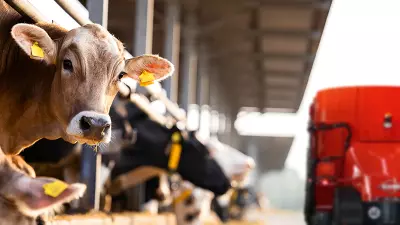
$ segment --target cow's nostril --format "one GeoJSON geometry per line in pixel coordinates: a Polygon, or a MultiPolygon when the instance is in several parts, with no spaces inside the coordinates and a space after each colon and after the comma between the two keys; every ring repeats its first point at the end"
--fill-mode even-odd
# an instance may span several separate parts
{"type": "Polygon", "coordinates": [[[80,120],[80,128],[83,130],[89,130],[91,126],[91,123],[90,118],[86,117],[87,116],[82,116],[82,118],[80,120]]]}

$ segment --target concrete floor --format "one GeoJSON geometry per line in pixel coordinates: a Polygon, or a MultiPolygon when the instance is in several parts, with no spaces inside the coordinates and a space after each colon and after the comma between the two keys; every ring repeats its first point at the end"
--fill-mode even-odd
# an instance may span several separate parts
{"type": "Polygon", "coordinates": [[[257,212],[249,212],[247,216],[247,219],[251,221],[264,221],[264,224],[269,225],[305,225],[304,218],[302,212],[290,211],[282,211],[270,210],[268,211],[263,213],[257,212]]]}

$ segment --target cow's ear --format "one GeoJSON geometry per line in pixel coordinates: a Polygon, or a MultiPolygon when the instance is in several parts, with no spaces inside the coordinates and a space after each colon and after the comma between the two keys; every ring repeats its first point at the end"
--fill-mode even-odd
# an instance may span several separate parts
{"type": "Polygon", "coordinates": [[[53,178],[41,177],[34,178],[24,175],[13,181],[12,189],[7,194],[11,195],[11,198],[14,199],[17,206],[24,214],[31,216],[36,216],[45,212],[56,209],[63,204],[80,197],[84,194],[86,187],[84,184],[67,184],[53,178]]]}
{"type": "Polygon", "coordinates": [[[140,75],[144,72],[151,73],[154,77],[154,81],[160,81],[170,76],[174,73],[174,67],[172,63],[166,59],[160,57],[156,55],[152,55],[148,54],[149,55],[144,55],[136,57],[126,60],[125,67],[125,71],[128,75],[130,77],[138,81],[140,80],[140,75]]]}
{"type": "Polygon", "coordinates": [[[37,26],[28,24],[18,24],[13,26],[11,33],[12,37],[25,53],[33,59],[38,60],[44,60],[48,63],[51,64],[55,62],[57,51],[55,42],[52,40],[45,30],[37,26]]]}

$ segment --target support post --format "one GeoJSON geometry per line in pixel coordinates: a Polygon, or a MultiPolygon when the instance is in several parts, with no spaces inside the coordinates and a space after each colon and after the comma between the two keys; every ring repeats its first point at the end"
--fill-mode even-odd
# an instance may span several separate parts
{"type": "Polygon", "coordinates": [[[230,139],[230,145],[235,148],[238,149],[240,144],[240,136],[234,126],[235,120],[236,120],[238,111],[237,111],[236,107],[232,107],[231,105],[229,112],[230,121],[230,135],[229,133],[230,139]]]}
{"type": "MultiPolygon", "coordinates": [[[[100,178],[101,162],[102,158],[100,153],[96,153],[93,149],[93,146],[83,145],[81,161],[81,181],[88,186],[85,194],[82,200],[82,209],[86,211],[92,211],[90,210],[98,211],[100,204],[100,178]]],[[[87,6],[89,13],[89,19],[96,23],[100,24],[106,28],[107,28],[108,12],[108,0],[87,0],[87,6]]]]}
{"type": "Polygon", "coordinates": [[[189,105],[196,103],[196,90],[197,68],[197,61],[198,61],[195,37],[197,23],[197,19],[194,10],[188,10],[185,14],[185,22],[190,29],[185,29],[186,34],[184,35],[183,44],[184,44],[182,64],[183,64],[182,72],[182,87],[181,94],[179,100],[179,104],[184,110],[188,111],[189,105]]]}
{"type": "Polygon", "coordinates": [[[89,19],[94,23],[100,24],[107,29],[108,23],[108,10],[109,0],[87,0],[87,8],[89,12],[89,19]]]}
{"type": "Polygon", "coordinates": [[[199,130],[202,136],[202,137],[206,139],[210,137],[210,125],[211,111],[209,103],[209,93],[210,89],[209,84],[210,86],[209,77],[209,64],[207,58],[207,51],[206,46],[202,44],[199,47],[199,59],[197,75],[196,99],[197,105],[198,103],[200,110],[199,125],[199,130]]]}
{"type": "MultiPolygon", "coordinates": [[[[153,27],[154,0],[136,0],[136,16],[135,20],[136,22],[134,30],[135,34],[134,37],[134,50],[133,52],[135,56],[146,54],[150,54],[152,51],[153,27]]],[[[127,191],[127,196],[129,196],[128,203],[128,210],[141,211],[144,203],[145,191],[145,184],[140,184],[135,187],[127,191]]]]}
{"type": "Polygon", "coordinates": [[[171,78],[167,79],[162,82],[164,90],[166,90],[167,96],[172,102],[178,102],[178,79],[179,63],[180,41],[181,28],[180,17],[180,0],[172,0],[166,2],[166,11],[167,13],[165,26],[166,30],[166,35],[164,47],[165,47],[165,58],[171,61],[174,66],[175,64],[175,74],[171,78]]]}
{"type": "MultiPolygon", "coordinates": [[[[246,150],[248,155],[253,158],[256,161],[256,165],[260,164],[259,163],[259,146],[257,145],[256,138],[251,136],[246,138],[246,142],[247,148],[246,150]]],[[[259,167],[257,167],[249,174],[250,178],[250,184],[255,186],[254,187],[258,190],[259,190],[259,183],[257,178],[261,175],[259,169],[259,167]]]]}

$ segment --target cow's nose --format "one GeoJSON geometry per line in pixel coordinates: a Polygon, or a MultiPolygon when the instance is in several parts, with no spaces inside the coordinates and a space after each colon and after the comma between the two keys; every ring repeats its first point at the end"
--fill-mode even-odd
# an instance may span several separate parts
{"type": "Polygon", "coordinates": [[[111,126],[111,122],[106,120],[102,118],[98,118],[85,116],[82,116],[80,120],[80,127],[82,130],[85,136],[87,136],[101,140],[109,131],[111,126]]]}

